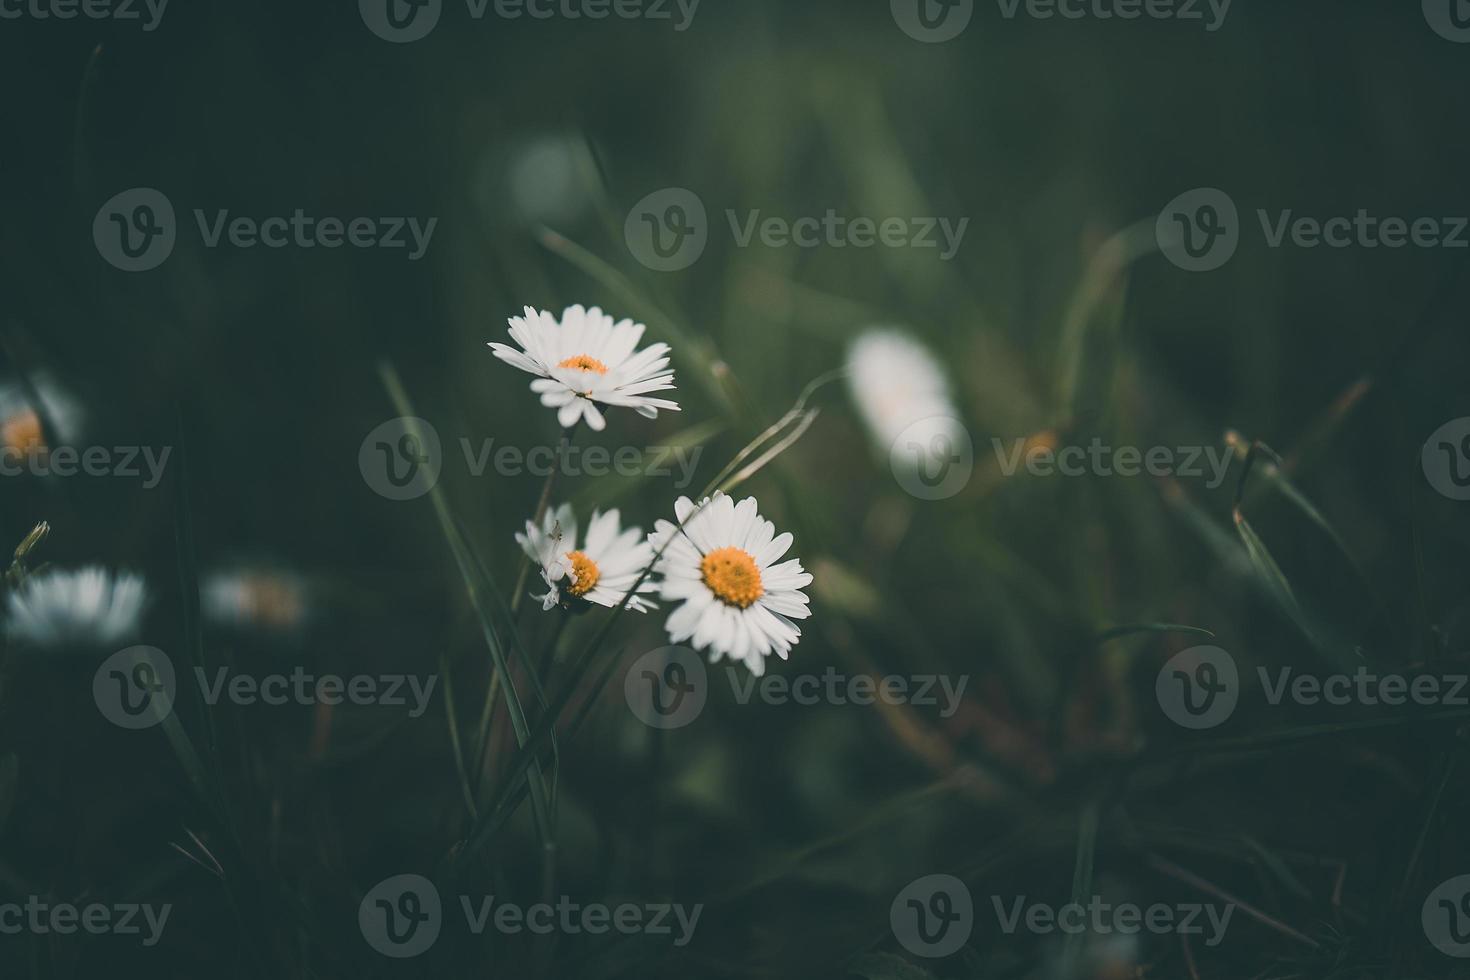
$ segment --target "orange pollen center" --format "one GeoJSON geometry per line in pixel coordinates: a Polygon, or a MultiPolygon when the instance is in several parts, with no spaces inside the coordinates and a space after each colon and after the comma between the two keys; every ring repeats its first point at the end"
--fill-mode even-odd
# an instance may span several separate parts
{"type": "Polygon", "coordinates": [[[0,427],[0,438],[6,447],[19,454],[28,454],[45,448],[44,438],[40,418],[34,410],[25,409],[17,414],[5,420],[0,427]]]}
{"type": "Polygon", "coordinates": [[[573,581],[567,590],[573,595],[579,597],[583,596],[594,588],[600,579],[600,571],[596,563],[583,552],[574,550],[566,555],[572,566],[573,581]]]}
{"type": "Polygon", "coordinates": [[[743,550],[735,547],[726,547],[709,552],[702,560],[700,567],[703,581],[719,599],[729,605],[743,609],[748,607],[765,594],[760,573],[752,556],[743,550]]]}
{"type": "Polygon", "coordinates": [[[608,373],[608,367],[601,361],[585,354],[580,354],[567,358],[559,363],[556,367],[563,368],[570,368],[597,373],[602,376],[608,373]]]}

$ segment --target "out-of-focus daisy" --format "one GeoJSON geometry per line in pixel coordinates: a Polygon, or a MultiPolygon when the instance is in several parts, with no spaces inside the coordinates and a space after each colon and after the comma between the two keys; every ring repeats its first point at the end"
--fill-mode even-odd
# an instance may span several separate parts
{"type": "Polygon", "coordinates": [[[212,572],[206,575],[201,585],[201,605],[206,616],[213,621],[236,627],[248,627],[279,632],[290,632],[302,626],[308,615],[309,605],[306,585],[301,577],[291,572],[258,568],[231,568],[212,572]]]}
{"type": "Polygon", "coordinates": [[[646,326],[627,319],[616,322],[597,307],[587,310],[578,304],[565,310],[560,322],[550,313],[526,307],[524,317],[510,317],[509,334],[521,349],[493,342],[489,344],[497,357],[520,369],[541,376],[531,383],[531,389],[541,395],[542,405],[557,408],[560,425],[571,428],[584,416],[592,430],[602,430],[607,422],[595,403],[632,408],[648,418],[656,417],[659,409],[680,410],[676,402],[648,396],[654,392],[674,389],[673,372],[669,367],[669,345],[660,342],[636,351],[646,326]]]}
{"type": "Polygon", "coordinates": [[[744,662],[755,676],[764,674],[766,657],[773,652],[785,660],[801,632],[791,620],[809,617],[808,598],[801,590],[813,581],[796,558],[778,563],[794,542],[791,533],[777,534],[773,523],[760,517],[755,497],[747,497],[738,504],[722,492],[696,506],[685,496],[675,503],[675,513],[683,528],[664,520],[657,521],[650,539],[655,552],[662,552],[654,570],[663,576],[661,598],[684,601],[668,618],[666,627],[673,643],[691,639],[696,650],[710,649],[711,663],[725,656],[744,662]]]}
{"type": "Polygon", "coordinates": [[[48,374],[39,373],[32,377],[29,387],[15,378],[0,382],[0,451],[17,456],[41,456],[48,452],[47,436],[58,444],[71,444],[79,437],[83,412],[75,399],[48,374]],[[43,420],[53,429],[50,433],[43,431],[43,420]]]}
{"type": "Polygon", "coordinates": [[[10,638],[40,646],[58,646],[82,644],[104,646],[117,644],[136,637],[146,601],[146,587],[141,577],[130,573],[114,574],[100,567],[89,567],[76,571],[49,571],[30,576],[7,600],[6,632],[10,638]]]}
{"type": "Polygon", "coordinates": [[[848,354],[848,384],[861,416],[878,448],[886,455],[901,437],[918,447],[915,464],[940,462],[927,456],[958,439],[963,430],[946,375],[935,356],[912,336],[895,328],[876,328],[863,333],[850,346],[848,354]]]}
{"type": "MultiPolygon", "coordinates": [[[[516,535],[516,540],[531,559],[537,562],[548,591],[537,598],[545,611],[555,607],[561,600],[562,588],[571,597],[607,607],[618,607],[653,558],[653,550],[640,527],[620,528],[620,514],[616,509],[600,514],[595,510],[588,526],[585,544],[578,550],[576,521],[570,505],[564,505],[545,515],[541,529],[528,520],[525,533],[516,535]]],[[[646,577],[628,603],[628,608],[642,612],[657,606],[640,596],[658,591],[657,583],[646,577]]]]}

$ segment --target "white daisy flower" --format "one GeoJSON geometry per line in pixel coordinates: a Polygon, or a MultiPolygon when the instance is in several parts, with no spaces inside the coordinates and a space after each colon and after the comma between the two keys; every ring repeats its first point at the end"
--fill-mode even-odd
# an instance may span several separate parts
{"type": "Polygon", "coordinates": [[[18,456],[45,455],[49,451],[48,438],[57,444],[72,444],[79,438],[83,415],[81,407],[69,392],[60,386],[50,374],[42,372],[33,376],[29,387],[16,378],[0,382],[0,450],[18,456]],[[54,431],[43,433],[43,415],[54,431]]]}
{"type": "Polygon", "coordinates": [[[113,574],[101,567],[89,567],[73,572],[43,572],[30,577],[8,597],[6,631],[9,638],[43,646],[58,646],[74,644],[114,645],[137,636],[146,600],[146,587],[141,577],[130,573],[113,574]]]}
{"type": "Polygon", "coordinates": [[[935,356],[911,335],[894,328],[876,328],[863,333],[850,346],[848,354],[848,384],[860,414],[878,448],[887,455],[901,438],[915,447],[914,465],[943,463],[935,454],[959,439],[963,428],[945,373],[935,356]]]}
{"type": "Polygon", "coordinates": [[[206,574],[200,586],[201,604],[204,615],[212,621],[235,627],[251,627],[280,632],[292,632],[306,623],[310,613],[310,598],[305,580],[293,572],[271,568],[240,567],[215,570],[206,574]]]}
{"type": "MultiPolygon", "coordinates": [[[[545,515],[541,529],[528,520],[525,533],[515,535],[526,554],[540,566],[543,580],[549,589],[545,595],[533,596],[541,601],[543,610],[548,610],[560,603],[562,583],[570,596],[610,608],[619,606],[653,559],[653,550],[640,527],[621,529],[619,511],[615,509],[603,514],[594,511],[588,527],[584,546],[578,550],[576,521],[570,506],[565,504],[545,515]]],[[[657,591],[658,583],[646,577],[627,607],[642,612],[657,606],[640,595],[657,591]]]]}
{"type": "Polygon", "coordinates": [[[755,497],[747,497],[737,505],[726,494],[719,492],[695,506],[686,496],[675,503],[675,513],[683,528],[660,519],[649,537],[655,552],[663,551],[654,571],[664,576],[661,598],[684,602],[671,613],[665,626],[674,644],[691,639],[696,650],[710,649],[711,663],[723,655],[743,662],[756,677],[765,673],[765,657],[774,652],[784,660],[800,638],[800,629],[790,621],[809,617],[808,598],[801,590],[813,581],[796,558],[776,564],[794,543],[790,532],[777,535],[774,524],[760,517],[755,497]]]}
{"type": "Polygon", "coordinates": [[[627,318],[616,323],[598,307],[587,310],[578,304],[565,310],[560,323],[552,314],[525,307],[525,317],[511,317],[509,332],[521,349],[493,342],[489,344],[497,357],[519,369],[541,376],[531,383],[531,389],[541,395],[542,404],[557,408],[560,425],[570,429],[584,416],[591,429],[601,431],[607,423],[595,403],[632,408],[648,418],[656,418],[659,408],[678,412],[679,406],[671,400],[649,397],[650,393],[674,389],[673,372],[669,367],[669,345],[659,342],[640,351],[634,350],[646,327],[627,318]]]}

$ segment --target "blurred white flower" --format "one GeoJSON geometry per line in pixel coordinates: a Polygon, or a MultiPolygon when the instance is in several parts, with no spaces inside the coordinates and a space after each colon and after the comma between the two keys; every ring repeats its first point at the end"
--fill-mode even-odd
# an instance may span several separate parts
{"type": "Polygon", "coordinates": [[[640,351],[634,350],[646,327],[626,318],[616,323],[598,307],[587,310],[577,304],[565,310],[560,323],[552,314],[525,307],[524,317],[511,317],[509,333],[521,349],[493,342],[489,344],[497,357],[517,368],[541,376],[531,383],[531,389],[541,395],[542,405],[557,408],[560,425],[571,428],[584,416],[592,430],[605,429],[606,421],[594,403],[633,408],[646,417],[655,418],[659,409],[680,410],[674,401],[649,397],[649,393],[674,389],[668,344],[656,343],[640,351]]]}
{"type": "Polygon", "coordinates": [[[289,633],[302,626],[308,616],[309,608],[306,584],[299,576],[289,572],[263,569],[237,568],[210,572],[205,575],[200,588],[202,609],[206,617],[216,622],[238,627],[250,627],[289,633]]]}
{"type": "Polygon", "coordinates": [[[90,567],[75,571],[42,572],[31,576],[7,598],[6,632],[9,638],[43,646],[59,646],[71,644],[114,645],[134,637],[139,628],[146,599],[146,588],[142,578],[132,573],[114,574],[100,567],[90,567]]]}
{"type": "Polygon", "coordinates": [[[23,455],[44,453],[49,449],[48,436],[57,445],[73,444],[80,436],[83,412],[78,402],[47,373],[36,373],[28,386],[15,378],[0,382],[0,450],[23,455]],[[53,431],[43,433],[43,420],[53,431]]]}
{"type": "Polygon", "coordinates": [[[848,354],[848,384],[860,414],[878,448],[887,455],[901,437],[919,447],[913,463],[926,465],[943,461],[925,456],[959,439],[963,428],[945,373],[935,356],[913,336],[894,328],[874,328],[860,335],[850,346],[848,354]]]}
{"type": "Polygon", "coordinates": [[[756,499],[748,496],[737,505],[726,494],[718,492],[697,506],[684,496],[675,503],[675,513],[683,528],[660,519],[649,538],[655,551],[663,552],[654,570],[664,576],[661,598],[684,601],[669,617],[665,626],[674,644],[690,639],[696,650],[710,649],[711,663],[723,656],[744,662],[756,677],[765,673],[765,657],[774,652],[784,660],[800,638],[800,629],[790,621],[809,617],[808,598],[801,590],[813,581],[796,558],[776,564],[794,543],[790,532],[777,535],[774,525],[760,516],[756,499]]]}
{"type": "MultiPolygon", "coordinates": [[[[602,515],[594,511],[583,548],[576,548],[577,526],[571,507],[565,504],[545,515],[541,529],[528,520],[525,533],[515,535],[526,554],[540,566],[542,577],[548,588],[547,594],[533,597],[541,600],[543,611],[558,605],[563,580],[569,596],[612,608],[620,605],[653,558],[653,550],[640,527],[620,528],[620,515],[616,508],[602,515]]],[[[627,607],[642,612],[657,606],[640,596],[657,591],[659,585],[650,578],[645,578],[627,607]]]]}

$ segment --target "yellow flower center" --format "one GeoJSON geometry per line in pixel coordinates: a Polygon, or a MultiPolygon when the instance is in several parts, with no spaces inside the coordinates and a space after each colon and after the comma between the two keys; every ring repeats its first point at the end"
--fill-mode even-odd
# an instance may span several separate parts
{"type": "Polygon", "coordinates": [[[702,580],[718,598],[729,605],[743,609],[748,607],[765,594],[760,573],[752,556],[743,550],[735,547],[726,547],[709,552],[701,561],[702,580]]]}
{"type": "Polygon", "coordinates": [[[573,595],[579,597],[583,596],[594,588],[600,579],[600,571],[596,563],[583,552],[579,551],[568,552],[566,556],[570,561],[572,566],[573,581],[567,590],[573,595]]]}
{"type": "Polygon", "coordinates": [[[571,368],[586,371],[594,372],[600,375],[606,375],[609,369],[603,362],[586,354],[579,354],[572,357],[567,358],[559,363],[556,367],[563,368],[571,368]]]}
{"type": "Polygon", "coordinates": [[[6,447],[18,454],[28,454],[46,449],[40,418],[34,410],[27,408],[2,422],[0,426],[0,439],[6,447]]]}

